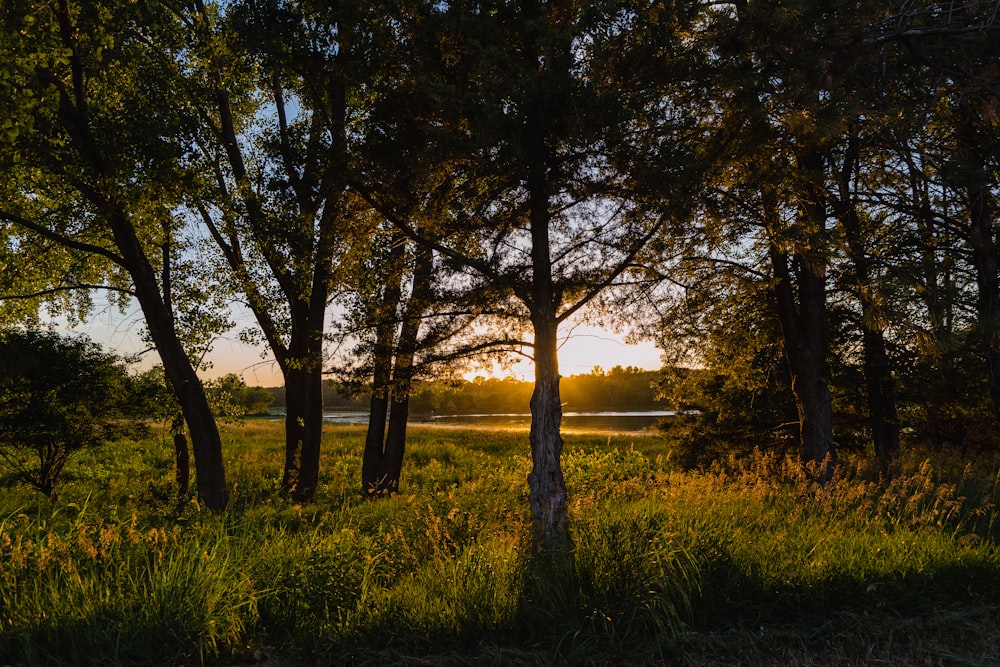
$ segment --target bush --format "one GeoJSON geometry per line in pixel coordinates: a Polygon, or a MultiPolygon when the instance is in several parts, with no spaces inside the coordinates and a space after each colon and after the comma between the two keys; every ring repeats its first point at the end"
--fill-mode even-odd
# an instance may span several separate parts
{"type": "Polygon", "coordinates": [[[86,338],[62,336],[52,330],[27,330],[0,331],[0,459],[16,479],[28,484],[47,495],[52,495],[58,478],[71,454],[80,449],[95,446],[124,432],[120,409],[127,397],[130,379],[122,361],[116,356],[106,353],[86,338]]]}

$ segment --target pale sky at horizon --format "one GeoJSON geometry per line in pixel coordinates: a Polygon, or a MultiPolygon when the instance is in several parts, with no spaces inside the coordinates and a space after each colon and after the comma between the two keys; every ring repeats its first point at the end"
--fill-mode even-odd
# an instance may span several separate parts
{"type": "MultiPolygon", "coordinates": [[[[588,373],[597,365],[606,370],[618,365],[655,370],[662,366],[660,352],[650,341],[634,345],[625,343],[621,335],[593,326],[579,325],[575,327],[565,326],[560,330],[565,339],[559,351],[560,371],[563,376],[588,373]]],[[[206,379],[212,379],[228,373],[237,373],[249,386],[280,386],[282,382],[280,371],[270,355],[262,360],[259,348],[249,347],[238,340],[237,331],[248,324],[240,320],[242,324],[228,334],[217,338],[209,357],[214,366],[202,375],[206,379]]],[[[141,310],[135,305],[122,315],[115,306],[99,306],[87,321],[68,330],[84,334],[110,351],[123,355],[132,355],[143,351],[145,347],[138,334],[143,326],[141,310]]],[[[513,376],[519,379],[531,380],[533,376],[532,362],[526,359],[516,363],[508,372],[495,368],[493,374],[474,369],[465,375],[470,379],[476,375],[513,376]]],[[[160,362],[154,350],[144,355],[141,367],[148,368],[160,362]]]]}

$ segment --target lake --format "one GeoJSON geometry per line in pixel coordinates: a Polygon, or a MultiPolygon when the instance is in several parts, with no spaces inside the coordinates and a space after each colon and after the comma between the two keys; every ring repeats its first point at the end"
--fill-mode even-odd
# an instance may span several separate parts
{"type": "MultiPolygon", "coordinates": [[[[611,431],[641,431],[649,429],[662,419],[676,415],[674,411],[584,412],[576,412],[568,411],[563,413],[562,428],[568,430],[611,431]]],[[[418,416],[411,416],[410,424],[422,423],[443,426],[455,425],[470,426],[488,426],[500,428],[520,428],[527,429],[530,425],[530,413],[493,414],[478,414],[418,416]]],[[[330,411],[324,413],[324,421],[329,423],[350,424],[367,424],[369,415],[365,412],[338,412],[330,411]]]]}

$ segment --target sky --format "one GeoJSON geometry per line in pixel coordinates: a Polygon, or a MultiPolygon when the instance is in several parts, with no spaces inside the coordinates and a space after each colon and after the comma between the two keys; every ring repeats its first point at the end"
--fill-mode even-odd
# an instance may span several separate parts
{"type": "MultiPolygon", "coordinates": [[[[572,328],[565,326],[561,329],[562,336],[567,336],[560,349],[560,373],[565,376],[588,373],[597,365],[606,370],[618,365],[635,367],[653,370],[661,368],[660,351],[650,342],[633,345],[625,343],[621,335],[594,326],[580,325],[572,328]]],[[[217,338],[208,359],[212,364],[212,368],[203,374],[204,379],[212,379],[228,373],[236,373],[250,386],[279,386],[283,384],[279,370],[271,355],[262,356],[262,349],[246,346],[238,340],[237,331],[250,323],[249,317],[237,317],[238,327],[228,334],[217,338]]],[[[116,307],[99,305],[89,320],[69,330],[85,334],[108,350],[123,355],[132,355],[143,351],[146,347],[139,336],[142,327],[142,315],[137,305],[133,305],[124,315],[116,307]]],[[[492,373],[479,370],[470,372],[465,376],[470,379],[476,375],[512,376],[527,381],[533,379],[533,369],[529,359],[517,363],[509,370],[494,369],[492,373]]],[[[139,367],[146,368],[157,364],[159,360],[155,352],[146,352],[139,367]]]]}

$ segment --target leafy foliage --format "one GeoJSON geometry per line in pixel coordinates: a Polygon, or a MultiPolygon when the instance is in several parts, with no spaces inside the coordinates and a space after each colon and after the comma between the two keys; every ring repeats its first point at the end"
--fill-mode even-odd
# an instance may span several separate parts
{"type": "Polygon", "coordinates": [[[83,338],[70,338],[49,330],[28,329],[0,331],[0,458],[17,479],[48,495],[53,494],[56,483],[70,456],[78,450],[94,447],[123,433],[123,425],[117,421],[130,397],[130,378],[121,360],[104,352],[95,344],[83,338]]]}

